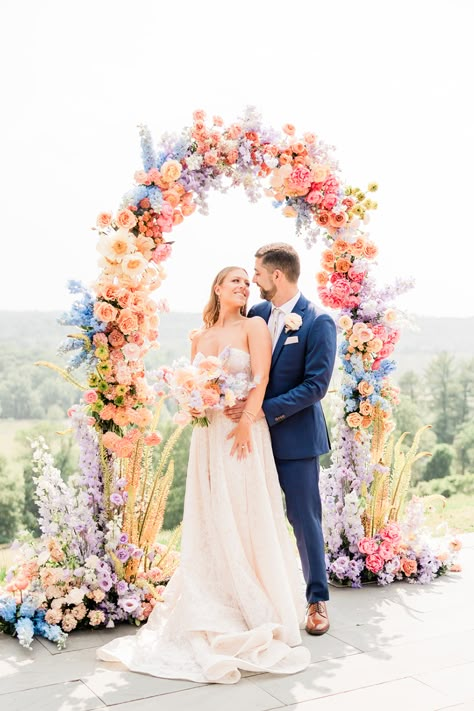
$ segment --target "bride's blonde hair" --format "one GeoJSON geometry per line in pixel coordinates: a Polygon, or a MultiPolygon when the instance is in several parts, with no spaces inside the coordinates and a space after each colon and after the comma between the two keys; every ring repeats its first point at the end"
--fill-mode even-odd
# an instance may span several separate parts
{"type": "MultiPolygon", "coordinates": [[[[217,322],[220,311],[220,304],[219,299],[215,291],[215,287],[220,285],[231,271],[235,270],[239,270],[247,271],[241,267],[233,266],[229,266],[224,268],[218,273],[213,281],[211,288],[210,298],[203,311],[203,320],[205,328],[210,328],[217,322]]],[[[246,316],[247,310],[246,305],[241,307],[240,312],[242,316],[246,316]]]]}

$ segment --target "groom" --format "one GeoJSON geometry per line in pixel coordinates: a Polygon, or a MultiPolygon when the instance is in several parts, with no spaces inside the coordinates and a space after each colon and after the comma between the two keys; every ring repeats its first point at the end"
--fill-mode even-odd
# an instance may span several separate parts
{"type": "Polygon", "coordinates": [[[330,445],[321,402],[327,391],[333,370],[336,351],[336,328],[333,320],[304,297],[299,290],[300,261],[297,252],[288,244],[274,243],[261,247],[256,253],[255,271],[253,282],[259,286],[263,302],[253,307],[247,315],[263,317],[268,324],[273,342],[273,350],[269,382],[262,407],[270,429],[273,450],[280,483],[285,496],[287,515],[295,534],[306,584],[307,610],[306,631],[314,636],[324,634],[330,627],[325,601],[329,599],[321,516],[321,503],[319,491],[319,456],[329,451],[330,445]]]}

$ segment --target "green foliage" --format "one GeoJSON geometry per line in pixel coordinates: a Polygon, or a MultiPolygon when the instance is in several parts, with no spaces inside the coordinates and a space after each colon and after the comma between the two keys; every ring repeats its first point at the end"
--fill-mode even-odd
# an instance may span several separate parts
{"type": "MultiPolygon", "coordinates": [[[[168,497],[164,520],[163,527],[168,530],[176,528],[181,522],[183,514],[184,498],[186,482],[187,466],[192,429],[190,425],[183,432],[180,438],[174,448],[172,456],[174,463],[174,475],[173,482],[168,497]]],[[[176,427],[169,421],[163,425],[159,426],[165,442],[166,442],[170,434],[176,427]]],[[[158,461],[160,452],[158,450],[156,455],[158,461]]]]}
{"type": "Polygon", "coordinates": [[[440,443],[434,448],[431,459],[426,464],[424,472],[424,479],[427,480],[449,476],[451,473],[451,469],[454,458],[454,450],[452,446],[445,443],[440,443]]]}
{"type": "Polygon", "coordinates": [[[454,475],[433,479],[429,481],[425,481],[419,482],[413,492],[415,495],[422,496],[441,495],[448,498],[460,493],[470,496],[474,496],[474,474],[469,473],[462,475],[454,475]]]}
{"type": "Polygon", "coordinates": [[[22,519],[24,495],[22,481],[16,477],[8,470],[6,460],[0,456],[0,543],[7,543],[12,541],[17,533],[22,527],[22,519]]]}
{"type": "Polygon", "coordinates": [[[464,423],[458,431],[454,439],[453,445],[456,455],[456,463],[461,474],[464,474],[467,468],[474,470],[474,421],[471,420],[464,423]]]}

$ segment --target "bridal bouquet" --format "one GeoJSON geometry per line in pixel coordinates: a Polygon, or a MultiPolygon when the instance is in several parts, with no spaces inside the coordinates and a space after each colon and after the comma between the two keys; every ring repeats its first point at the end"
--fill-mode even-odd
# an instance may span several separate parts
{"type": "Polygon", "coordinates": [[[206,414],[206,410],[221,410],[228,406],[232,407],[238,399],[246,399],[251,388],[256,385],[250,382],[247,373],[243,372],[231,373],[226,365],[230,350],[226,348],[219,356],[205,356],[199,353],[191,364],[187,359],[179,359],[172,367],[163,367],[155,373],[157,380],[157,387],[161,392],[166,391],[178,404],[178,412],[175,416],[175,422],[182,425],[190,423],[194,426],[209,426],[209,420],[206,414]]]}

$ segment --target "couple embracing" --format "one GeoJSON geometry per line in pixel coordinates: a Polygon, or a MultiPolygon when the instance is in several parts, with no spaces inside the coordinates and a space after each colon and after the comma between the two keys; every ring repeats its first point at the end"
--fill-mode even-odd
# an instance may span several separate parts
{"type": "Polygon", "coordinates": [[[210,300],[203,313],[204,326],[192,339],[192,359],[225,354],[227,371],[244,374],[254,384],[247,399],[222,412],[209,411],[209,427],[193,429],[186,486],[180,566],[165,589],[164,602],[157,604],[147,622],[134,637],[118,638],[98,650],[99,659],[122,662],[131,670],[167,678],[188,679],[197,682],[234,683],[240,679],[240,670],[286,674],[302,671],[309,663],[309,650],[301,644],[300,625],[313,635],[323,634],[330,628],[326,605],[328,594],[318,483],[320,455],[329,451],[329,440],[320,402],[328,389],[335,359],[336,337],[334,321],[305,298],[298,289],[300,266],[298,254],[290,245],[274,243],[257,250],[253,281],[258,285],[264,301],[245,313],[251,283],[245,269],[231,266],[220,271],[212,284],[210,300]],[[304,590],[283,508],[281,488],[285,497],[287,515],[295,535],[305,580],[304,590]]]}

